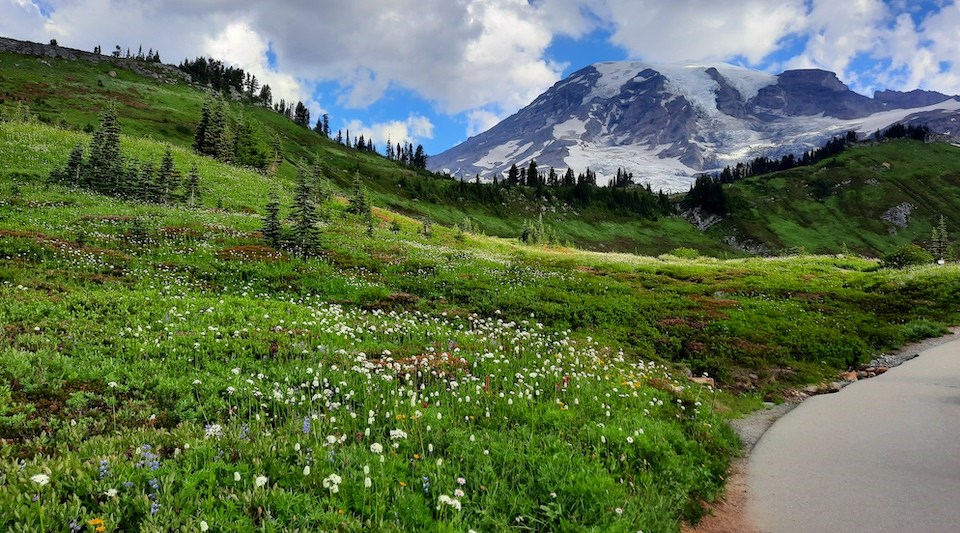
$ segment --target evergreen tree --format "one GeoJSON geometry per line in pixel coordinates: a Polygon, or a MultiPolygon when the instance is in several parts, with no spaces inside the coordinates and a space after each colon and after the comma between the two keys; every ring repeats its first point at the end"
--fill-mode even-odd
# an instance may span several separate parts
{"type": "Polygon", "coordinates": [[[539,183],[539,177],[538,166],[535,160],[531,160],[528,167],[526,175],[526,185],[532,187],[536,187],[539,183]]]}
{"type": "Polygon", "coordinates": [[[418,144],[414,152],[412,160],[412,166],[417,169],[426,169],[427,165],[427,157],[424,150],[422,145],[418,144]]]}
{"type": "Polygon", "coordinates": [[[169,146],[165,152],[160,165],[156,176],[157,184],[157,197],[156,201],[159,203],[171,203],[179,200],[178,191],[180,187],[180,177],[174,166],[173,156],[169,146]]]}
{"type": "Polygon", "coordinates": [[[132,199],[143,201],[147,186],[142,181],[142,169],[137,162],[132,162],[125,172],[126,177],[124,189],[120,196],[132,199]]]}
{"type": "Polygon", "coordinates": [[[104,194],[115,191],[122,178],[123,170],[123,165],[120,148],[120,128],[116,108],[111,105],[101,116],[101,122],[99,127],[94,133],[89,151],[90,157],[85,170],[89,178],[85,184],[97,192],[104,194]]]}
{"type": "Polygon", "coordinates": [[[312,198],[313,194],[310,185],[306,170],[300,165],[298,171],[294,202],[292,209],[291,216],[293,222],[294,238],[294,245],[298,253],[304,256],[309,256],[313,254],[317,246],[318,240],[318,231],[316,226],[318,219],[316,209],[312,198]]]}
{"type": "Polygon", "coordinates": [[[62,171],[56,173],[52,176],[54,181],[64,183],[68,185],[79,186],[84,185],[81,180],[83,173],[83,147],[79,142],[71,151],[66,165],[62,171]]]}
{"type": "Polygon", "coordinates": [[[213,116],[211,129],[214,134],[214,138],[212,143],[211,154],[218,160],[222,162],[231,162],[233,151],[233,139],[229,127],[228,119],[223,102],[220,102],[215,111],[213,116]]]}
{"type": "Polygon", "coordinates": [[[267,166],[267,155],[262,149],[251,121],[242,118],[237,122],[236,131],[233,141],[233,151],[232,160],[235,165],[264,171],[267,166]]]}
{"type": "Polygon", "coordinates": [[[295,108],[294,117],[294,122],[304,128],[309,128],[310,118],[310,112],[302,102],[298,101],[295,108]]]}
{"type": "Polygon", "coordinates": [[[325,176],[322,166],[319,160],[315,162],[313,167],[314,195],[314,200],[318,206],[323,204],[332,198],[333,194],[330,183],[325,176]]]}
{"type": "Polygon", "coordinates": [[[262,87],[258,98],[260,102],[260,104],[268,108],[273,105],[272,98],[272,91],[269,85],[265,83],[262,87]]]}
{"type": "Polygon", "coordinates": [[[323,133],[324,137],[329,139],[330,135],[329,116],[326,112],[322,115],[323,129],[323,133]]]}
{"type": "Polygon", "coordinates": [[[507,178],[506,182],[507,186],[514,186],[519,184],[519,171],[516,164],[512,164],[508,172],[507,178]]]}
{"type": "Polygon", "coordinates": [[[222,100],[205,104],[205,105],[197,131],[194,148],[198,153],[210,156],[222,161],[229,161],[232,149],[230,142],[227,117],[222,100]]]}
{"type": "Polygon", "coordinates": [[[186,191],[185,198],[190,206],[197,206],[201,200],[199,184],[199,175],[198,168],[194,165],[189,172],[186,185],[186,191]]]}
{"type": "Polygon", "coordinates": [[[280,206],[278,196],[276,192],[272,192],[266,205],[266,214],[263,219],[262,232],[264,239],[268,245],[276,249],[280,248],[281,240],[281,233],[282,229],[279,217],[280,206]]]}
{"type": "Polygon", "coordinates": [[[937,226],[933,228],[931,238],[930,251],[936,261],[945,260],[946,258],[949,247],[949,242],[945,219],[943,215],[941,215],[937,226]]]}
{"type": "Polygon", "coordinates": [[[142,168],[139,173],[139,177],[137,180],[139,190],[134,192],[134,197],[140,200],[153,203],[159,203],[161,199],[162,194],[157,182],[155,169],[152,163],[147,162],[142,168]]]}
{"type": "Polygon", "coordinates": [[[353,182],[352,193],[349,201],[348,212],[363,216],[371,216],[372,210],[367,191],[363,184],[359,172],[356,172],[353,182]]]}
{"type": "Polygon", "coordinates": [[[576,180],[574,172],[572,168],[568,168],[563,177],[562,184],[565,187],[574,187],[576,184],[576,180]]]}
{"type": "Polygon", "coordinates": [[[724,216],[729,210],[726,194],[721,183],[709,175],[704,174],[697,177],[694,184],[684,198],[682,205],[688,208],[699,207],[706,212],[724,216]]]}
{"type": "Polygon", "coordinates": [[[278,170],[283,161],[283,153],[282,142],[279,136],[275,135],[272,142],[271,148],[272,156],[268,170],[270,174],[275,174],[278,170]]]}
{"type": "Polygon", "coordinates": [[[193,147],[197,153],[204,154],[204,148],[206,145],[207,130],[209,129],[212,116],[211,103],[208,99],[204,104],[201,113],[201,117],[196,129],[193,147]]]}

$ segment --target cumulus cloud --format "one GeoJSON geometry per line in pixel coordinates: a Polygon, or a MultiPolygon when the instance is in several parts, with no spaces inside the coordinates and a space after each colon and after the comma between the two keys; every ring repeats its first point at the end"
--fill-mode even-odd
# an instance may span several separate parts
{"type": "Polygon", "coordinates": [[[467,136],[471,137],[483,132],[491,128],[501,121],[503,117],[496,113],[485,109],[475,109],[466,113],[468,123],[467,128],[467,136]]]}
{"type": "Polygon", "coordinates": [[[21,34],[23,39],[40,40],[43,38],[41,32],[45,19],[38,6],[29,0],[0,0],[0,11],[3,15],[0,19],[0,35],[14,35],[21,34]],[[28,32],[22,33],[25,28],[28,32]]]}
{"type": "Polygon", "coordinates": [[[935,0],[780,0],[685,0],[677,3],[654,0],[390,0],[287,0],[272,2],[245,0],[42,0],[0,0],[0,34],[41,41],[56,37],[62,45],[85,49],[142,46],[161,50],[161,58],[171,63],[200,54],[215,56],[258,75],[281,98],[303,101],[318,115],[323,105],[309,98],[318,84],[334,82],[340,88],[332,93],[339,105],[363,110],[397,88],[412,92],[432,104],[436,112],[463,117],[472,136],[525,105],[557,81],[568,65],[548,60],[549,47],[557,36],[581,37],[597,30],[609,33],[610,43],[627,51],[631,57],[656,62],[684,61],[734,61],[769,69],[811,67],[831,69],[858,91],[884,87],[903,89],[922,87],[952,93],[960,92],[960,82],[952,67],[960,64],[960,42],[955,33],[960,24],[960,6],[935,0]]]}
{"type": "Polygon", "coordinates": [[[687,60],[724,60],[734,57],[744,57],[751,63],[758,63],[776,50],[782,39],[799,28],[804,17],[804,0],[790,0],[774,3],[764,0],[690,0],[682,2],[662,2],[655,0],[608,0],[595,3],[592,9],[603,19],[615,25],[611,41],[630,51],[634,56],[656,62],[671,62],[687,60]]]}
{"type": "Polygon", "coordinates": [[[310,108],[312,117],[319,116],[323,112],[320,104],[312,100],[310,96],[311,91],[302,83],[291,75],[282,73],[269,65],[268,56],[269,43],[245,21],[237,21],[228,25],[218,34],[205,38],[202,45],[202,55],[215,58],[227,58],[233,65],[257,76],[261,86],[265,84],[270,86],[274,101],[279,101],[281,98],[288,102],[302,101],[310,108]]]}

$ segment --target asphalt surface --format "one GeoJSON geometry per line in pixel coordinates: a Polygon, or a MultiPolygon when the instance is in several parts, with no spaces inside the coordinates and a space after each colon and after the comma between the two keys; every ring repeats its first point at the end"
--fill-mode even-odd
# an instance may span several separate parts
{"type": "Polygon", "coordinates": [[[916,358],[877,377],[853,383],[838,393],[810,398],[775,423],[754,447],[747,466],[750,496],[747,513],[762,533],[886,533],[960,533],[960,339],[928,350],[916,358]]]}

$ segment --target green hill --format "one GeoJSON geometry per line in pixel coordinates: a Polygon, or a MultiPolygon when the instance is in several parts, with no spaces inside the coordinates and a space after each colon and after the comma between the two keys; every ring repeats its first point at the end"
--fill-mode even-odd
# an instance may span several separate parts
{"type": "MultiPolygon", "coordinates": [[[[871,259],[846,255],[721,259],[600,253],[559,246],[536,246],[435,224],[429,232],[413,214],[455,224],[467,214],[489,232],[517,233],[536,212],[523,191],[507,207],[444,200],[461,186],[331,143],[268,110],[232,103],[235,114],[256,118],[263,139],[282,138],[284,160],[275,176],[239,168],[193,153],[189,146],[205,95],[187,85],[156,83],[111,65],[0,55],[4,117],[0,128],[0,530],[67,530],[74,526],[112,530],[259,530],[495,531],[517,528],[574,531],[676,531],[719,494],[738,442],[724,419],[782,398],[782,391],[826,380],[883,350],[945,331],[959,320],[960,272],[956,264],[887,270],[871,259]],[[180,172],[198,168],[200,203],[134,201],[50,181],[50,173],[65,166],[72,147],[92,142],[84,129],[114,97],[101,91],[130,94],[131,103],[119,102],[122,153],[130,161],[159,163],[167,149],[180,172]],[[370,217],[352,213],[341,195],[318,200],[317,249],[306,257],[264,241],[264,206],[271,191],[279,191],[283,232],[294,234],[290,219],[297,160],[315,155],[345,196],[358,168],[377,205],[370,217]],[[48,85],[29,105],[35,120],[15,110],[27,83],[48,85]],[[685,371],[716,377],[725,393],[688,382],[685,371]]],[[[673,216],[621,225],[609,210],[595,208],[544,216],[587,242],[625,248],[684,244],[723,251],[718,239],[673,216]]]]}
{"type": "Polygon", "coordinates": [[[773,251],[801,247],[812,253],[833,253],[844,250],[871,255],[881,254],[903,244],[928,241],[932,230],[942,215],[953,233],[960,229],[960,148],[944,143],[923,143],[916,141],[898,140],[852,147],[840,155],[813,166],[747,179],[726,187],[732,213],[725,221],[711,228],[708,234],[718,237],[733,235],[761,243],[773,251]],[[909,215],[898,221],[886,214],[898,206],[904,206],[909,215]]]}
{"type": "MultiPolygon", "coordinates": [[[[589,249],[658,254],[682,247],[717,256],[741,256],[748,250],[777,254],[802,248],[814,253],[834,253],[844,250],[878,256],[910,241],[924,242],[940,215],[945,215],[950,232],[960,232],[960,195],[956,195],[960,173],[960,150],[946,144],[897,141],[857,147],[815,166],[750,179],[726,187],[732,210],[723,222],[702,233],[680,217],[665,215],[646,217],[601,203],[578,204],[556,196],[556,190],[527,188],[499,189],[463,184],[402,166],[377,155],[342,146],[296,124],[272,110],[241,100],[229,102],[229,116],[253,125],[255,139],[267,151],[275,137],[282,142],[283,159],[273,183],[290,191],[299,161],[321,161],[327,174],[344,191],[348,190],[355,173],[359,172],[377,205],[449,226],[460,224],[468,217],[473,226],[493,236],[517,237],[528,223],[540,218],[559,240],[589,249]],[[896,227],[880,218],[888,210],[908,203],[912,211],[907,228],[896,227]]],[[[124,133],[132,137],[147,137],[189,149],[209,91],[190,84],[164,66],[123,60],[92,62],[0,53],[0,110],[12,115],[23,104],[41,121],[70,130],[90,130],[97,122],[99,113],[110,103],[117,103],[124,133]]],[[[16,171],[46,173],[60,161],[52,160],[49,165],[21,168],[16,171]]],[[[266,198],[261,193],[259,202],[242,205],[247,210],[261,211],[266,198]]],[[[70,147],[66,142],[58,147],[64,160],[70,147]]]]}

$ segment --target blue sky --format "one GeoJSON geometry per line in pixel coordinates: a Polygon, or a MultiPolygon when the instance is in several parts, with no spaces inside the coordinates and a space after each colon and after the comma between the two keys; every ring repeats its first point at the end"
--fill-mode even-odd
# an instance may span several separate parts
{"type": "Polygon", "coordinates": [[[853,89],[870,96],[875,89],[928,89],[960,94],[960,7],[954,1],[938,0],[672,0],[335,0],[141,0],[0,0],[0,35],[44,42],[55,37],[61,45],[84,49],[121,47],[158,49],[166,63],[204,54],[241,67],[270,84],[277,98],[305,101],[315,118],[329,112],[332,127],[372,137],[381,149],[386,141],[422,143],[430,154],[438,153],[486,129],[521,108],[566,75],[593,62],[630,59],[658,63],[687,61],[732,63],[776,73],[789,68],[822,68],[836,72],[853,89]]]}

